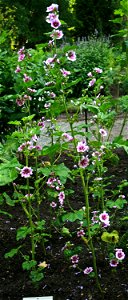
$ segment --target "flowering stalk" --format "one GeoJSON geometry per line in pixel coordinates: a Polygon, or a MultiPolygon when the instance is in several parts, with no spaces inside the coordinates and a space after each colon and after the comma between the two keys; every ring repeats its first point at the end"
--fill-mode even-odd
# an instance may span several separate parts
{"type": "MultiPolygon", "coordinates": [[[[26,178],[27,184],[28,200],[28,207],[29,219],[29,223],[31,231],[31,237],[30,235],[31,240],[32,254],[32,259],[34,262],[35,258],[35,249],[34,234],[34,227],[32,217],[32,209],[31,202],[30,191],[29,178],[26,178]]],[[[26,154],[26,166],[28,166],[28,157],[26,154]]]]}
{"type": "Polygon", "coordinates": [[[95,274],[95,277],[97,286],[101,292],[102,294],[102,290],[99,282],[98,275],[96,259],[95,251],[92,240],[90,228],[90,214],[89,210],[90,210],[89,204],[88,193],[88,181],[89,179],[87,175],[86,179],[86,183],[85,181],[84,174],[82,168],[80,168],[80,175],[82,183],[83,190],[85,199],[86,213],[87,224],[88,238],[88,242],[91,252],[92,252],[93,266],[95,274]]]}
{"type": "Polygon", "coordinates": [[[100,194],[98,198],[99,198],[98,201],[98,206],[101,205],[102,212],[104,209],[104,195],[103,186],[103,182],[102,175],[103,177],[102,171],[103,165],[101,163],[101,159],[99,164],[98,162],[98,177],[102,179],[100,182],[100,184],[99,188],[100,194]]]}
{"type": "MultiPolygon", "coordinates": [[[[36,191],[35,195],[36,193],[37,203],[37,220],[40,221],[40,202],[41,204],[40,196],[40,192],[38,180],[38,175],[37,170],[38,166],[37,155],[36,153],[35,161],[36,175],[36,180],[35,185],[36,191]]],[[[46,251],[44,243],[44,239],[43,234],[41,239],[42,247],[44,255],[46,255],[46,251]]],[[[42,189],[42,184],[41,187],[42,189]]]]}

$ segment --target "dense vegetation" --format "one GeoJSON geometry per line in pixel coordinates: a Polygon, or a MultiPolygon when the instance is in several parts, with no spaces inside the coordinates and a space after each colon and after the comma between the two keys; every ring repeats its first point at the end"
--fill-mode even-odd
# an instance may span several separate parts
{"type": "MultiPolygon", "coordinates": [[[[64,30],[66,34],[66,38],[72,38],[76,40],[79,37],[88,37],[96,32],[98,36],[105,35],[110,35],[114,33],[117,27],[112,25],[111,21],[114,17],[114,9],[118,8],[120,2],[116,0],[96,0],[58,0],[54,2],[59,5],[60,11],[60,17],[65,23],[64,30]]],[[[45,22],[46,14],[46,7],[52,3],[48,0],[41,0],[37,1],[35,0],[25,1],[17,0],[13,1],[13,6],[11,0],[1,0],[1,30],[6,30],[9,39],[11,43],[12,47],[17,46],[19,47],[26,43],[28,46],[32,46],[38,43],[41,43],[47,40],[45,33],[49,31],[49,25],[45,22]]]]}

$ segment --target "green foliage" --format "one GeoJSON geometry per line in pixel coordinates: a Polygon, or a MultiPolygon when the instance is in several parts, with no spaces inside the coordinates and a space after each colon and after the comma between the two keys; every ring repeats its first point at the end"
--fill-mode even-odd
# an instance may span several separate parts
{"type": "Polygon", "coordinates": [[[16,255],[17,255],[22,246],[19,246],[19,247],[11,249],[11,250],[4,255],[6,259],[7,258],[11,258],[16,255]]]}
{"type": "MultiPolygon", "coordinates": [[[[77,83],[76,84],[73,90],[73,95],[75,98],[80,97],[83,89],[87,87],[88,83],[88,78],[87,74],[92,71],[95,67],[99,67],[100,68],[104,71],[110,67],[110,63],[113,55],[112,50],[109,44],[109,40],[108,40],[104,38],[98,38],[94,36],[92,36],[87,40],[81,41],[77,43],[75,47],[77,59],[70,67],[71,73],[72,71],[70,78],[71,81],[77,78],[81,80],[77,83]]],[[[67,62],[66,67],[69,68],[69,64],[67,62]]]]}
{"type": "Polygon", "coordinates": [[[17,167],[21,166],[20,165],[16,158],[15,158],[11,159],[11,160],[0,164],[0,186],[3,186],[13,181],[17,178],[18,174],[16,168],[17,167]]]}
{"type": "Polygon", "coordinates": [[[76,22],[76,30],[75,35],[78,37],[87,37],[96,32],[94,31],[96,31],[98,35],[107,35],[107,36],[113,33],[116,27],[117,26],[111,26],[111,23],[108,21],[113,18],[113,13],[114,9],[118,7],[118,1],[114,0],[108,0],[110,1],[104,0],[105,1],[99,0],[96,1],[92,0],[88,1],[82,0],[76,0],[75,10],[76,22]]]}
{"type": "Polygon", "coordinates": [[[27,235],[31,233],[31,228],[26,226],[22,226],[24,227],[20,227],[17,231],[17,236],[16,237],[17,241],[21,239],[27,238],[26,237],[27,235]]]}
{"type": "Polygon", "coordinates": [[[101,237],[102,240],[107,243],[115,243],[113,244],[118,243],[119,239],[119,235],[117,231],[115,230],[114,229],[111,233],[107,232],[103,232],[102,236],[101,237]]]}
{"type": "Polygon", "coordinates": [[[75,222],[77,220],[81,220],[82,222],[84,215],[84,210],[79,210],[77,211],[76,211],[64,214],[62,217],[62,221],[64,222],[68,220],[68,221],[73,222],[75,222]]]}

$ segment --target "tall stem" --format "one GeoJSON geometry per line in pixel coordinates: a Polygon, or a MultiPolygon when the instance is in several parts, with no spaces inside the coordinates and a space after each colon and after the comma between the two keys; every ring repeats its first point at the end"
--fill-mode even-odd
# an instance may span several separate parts
{"type": "MultiPolygon", "coordinates": [[[[32,260],[35,260],[35,249],[34,234],[34,227],[32,217],[32,209],[31,202],[30,191],[29,178],[27,178],[27,183],[28,199],[28,209],[29,217],[28,215],[29,221],[29,223],[31,231],[31,236],[30,234],[31,242],[32,258],[32,260]]],[[[26,166],[28,166],[28,156],[26,156],[26,166]]]]}
{"type": "Polygon", "coordinates": [[[31,202],[30,193],[29,182],[29,178],[27,178],[27,182],[28,198],[28,205],[29,219],[29,223],[31,231],[31,237],[30,235],[31,240],[32,254],[32,260],[35,260],[35,249],[34,234],[34,227],[32,217],[32,211],[31,202]]]}
{"type": "Polygon", "coordinates": [[[83,171],[84,170],[80,169],[80,174],[83,188],[85,200],[86,211],[87,225],[88,237],[88,241],[92,254],[93,263],[93,267],[94,269],[96,282],[97,286],[101,292],[102,292],[98,277],[97,267],[95,251],[92,240],[90,228],[90,210],[89,206],[88,189],[88,177],[87,175],[86,182],[84,176],[83,171]]]}

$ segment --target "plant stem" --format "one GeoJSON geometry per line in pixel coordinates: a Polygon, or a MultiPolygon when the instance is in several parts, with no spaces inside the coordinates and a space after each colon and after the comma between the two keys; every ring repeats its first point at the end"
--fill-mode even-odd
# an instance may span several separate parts
{"type": "Polygon", "coordinates": [[[85,199],[86,212],[87,224],[88,237],[88,241],[92,254],[93,263],[93,267],[94,269],[96,282],[97,286],[101,293],[102,293],[102,290],[99,282],[97,269],[96,258],[95,251],[92,240],[90,228],[90,214],[89,210],[90,210],[89,204],[88,193],[88,177],[87,175],[86,181],[85,183],[84,173],[83,175],[83,171],[80,167],[80,174],[83,188],[85,199]]]}
{"type": "Polygon", "coordinates": [[[35,250],[34,235],[34,227],[32,217],[32,209],[31,204],[30,193],[29,182],[29,178],[27,178],[27,182],[28,196],[28,203],[29,219],[29,223],[31,231],[31,237],[30,235],[31,240],[31,244],[32,250],[31,248],[32,252],[32,260],[35,260],[35,250]]]}
{"type": "MultiPolygon", "coordinates": [[[[32,260],[35,260],[35,249],[34,234],[34,227],[32,217],[32,211],[31,202],[30,191],[29,178],[25,179],[27,180],[27,184],[28,198],[28,209],[29,217],[28,215],[29,221],[29,223],[31,231],[30,240],[31,238],[31,244],[32,256],[32,260]]],[[[26,154],[26,166],[28,166],[28,157],[26,154]]]]}

